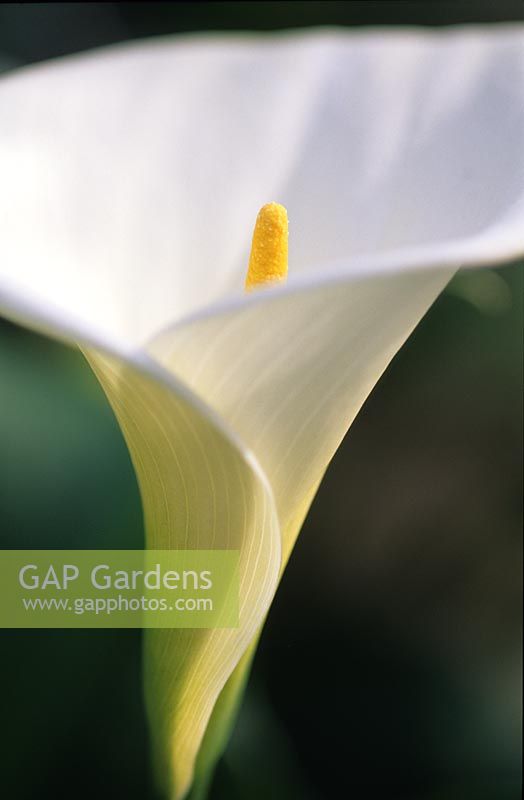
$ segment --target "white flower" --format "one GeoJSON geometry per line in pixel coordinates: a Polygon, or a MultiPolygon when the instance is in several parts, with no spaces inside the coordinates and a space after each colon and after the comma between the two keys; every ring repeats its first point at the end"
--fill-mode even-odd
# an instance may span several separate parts
{"type": "Polygon", "coordinates": [[[379,376],[457,268],[506,261],[524,252],[524,35],[521,27],[434,32],[354,33],[326,30],[271,36],[196,36],[125,45],[22,70],[0,81],[0,311],[7,317],[81,346],[104,387],[127,440],[141,489],[150,547],[235,547],[241,550],[241,623],[238,630],[164,631],[147,637],[146,686],[160,769],[167,774],[173,799],[185,796],[195,774],[201,788],[222,744],[261,625],[302,522],[329,461],[379,376]],[[271,199],[285,204],[290,213],[290,273],[287,285],[241,294],[253,221],[260,206],[271,199]]]}

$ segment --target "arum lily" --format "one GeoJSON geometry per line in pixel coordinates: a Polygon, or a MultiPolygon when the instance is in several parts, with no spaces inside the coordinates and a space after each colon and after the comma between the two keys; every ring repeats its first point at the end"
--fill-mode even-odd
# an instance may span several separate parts
{"type": "Polygon", "coordinates": [[[240,623],[238,629],[154,631],[146,639],[146,693],[159,770],[173,800],[185,797],[192,785],[201,793],[227,736],[261,626],[309,506],[333,454],[380,375],[458,267],[491,264],[511,259],[524,252],[524,35],[520,27],[436,33],[352,33],[323,30],[272,36],[195,36],[124,45],[29,68],[4,77],[0,85],[0,311],[8,318],[81,347],[101,382],[128,443],[142,495],[148,546],[240,549],[240,623]],[[273,199],[286,206],[290,214],[289,277],[243,292],[253,221],[259,208],[273,199]]]}

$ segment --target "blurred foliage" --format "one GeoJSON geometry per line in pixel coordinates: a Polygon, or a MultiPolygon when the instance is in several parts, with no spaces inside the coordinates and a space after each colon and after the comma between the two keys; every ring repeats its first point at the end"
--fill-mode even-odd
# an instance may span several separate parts
{"type": "MultiPolygon", "coordinates": [[[[340,796],[382,796],[409,800],[515,800],[520,796],[520,741],[522,449],[522,270],[515,265],[495,270],[460,274],[431,310],[381,380],[334,459],[310,513],[266,625],[246,703],[214,785],[213,800],[318,800],[340,796]]],[[[143,537],[140,501],[128,453],[100,388],[79,353],[0,321],[0,547],[141,547],[143,537]]],[[[0,679],[4,688],[1,750],[4,796],[18,800],[65,796],[153,800],[146,725],[141,698],[140,632],[118,631],[3,631],[0,679]]],[[[0,7],[0,69],[126,39],[180,31],[216,29],[268,29],[316,24],[446,24],[523,19],[523,2],[334,2],[7,4],[0,7]]]]}
{"type": "Polygon", "coordinates": [[[6,4],[0,5],[0,50],[15,63],[34,61],[128,39],[179,32],[206,30],[268,30],[319,25],[440,25],[499,22],[524,19],[524,3],[520,0],[427,0],[394,2],[390,0],[358,2],[305,1],[293,0],[281,1],[261,0],[257,2],[193,2],[82,3],[6,4]]]}

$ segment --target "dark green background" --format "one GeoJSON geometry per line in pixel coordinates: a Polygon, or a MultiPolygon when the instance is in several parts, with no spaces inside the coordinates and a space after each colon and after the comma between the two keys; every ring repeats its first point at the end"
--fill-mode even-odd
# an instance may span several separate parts
{"type": "MultiPolygon", "coordinates": [[[[522,271],[514,264],[491,273],[471,273],[458,278],[438,301],[383,377],[342,445],[321,487],[270,614],[239,725],[214,783],[213,800],[317,800],[340,797],[433,800],[515,800],[520,796],[520,650],[522,431],[521,421],[522,363],[522,271]]],[[[0,321],[0,534],[2,547],[141,547],[143,534],[138,492],[126,448],[101,391],[80,354],[0,321]]],[[[141,700],[140,635],[137,631],[3,631],[0,670],[3,718],[1,734],[2,792],[7,798],[152,798],[146,724],[141,700]]],[[[522,2],[337,2],[8,5],[0,7],[0,64],[9,67],[128,38],[196,29],[267,29],[317,24],[439,24],[524,18],[522,2]]]]}

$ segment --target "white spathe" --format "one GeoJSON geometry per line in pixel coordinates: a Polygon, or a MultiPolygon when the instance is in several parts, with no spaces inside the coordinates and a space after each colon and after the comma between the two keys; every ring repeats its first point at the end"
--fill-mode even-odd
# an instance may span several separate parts
{"type": "Polygon", "coordinates": [[[202,775],[217,754],[230,702],[215,705],[229,676],[236,687],[235,667],[257,635],[310,501],[338,444],[383,370],[457,268],[504,261],[524,253],[524,29],[518,25],[427,33],[314,31],[272,35],[191,36],[120,46],[21,70],[0,80],[0,311],[7,317],[81,345],[109,397],[129,446],[141,489],[149,545],[157,547],[238,547],[241,552],[241,617],[238,631],[168,632],[149,637],[146,686],[160,769],[168,775],[173,798],[187,793],[203,738],[208,729],[202,775]],[[258,208],[272,199],[287,206],[290,218],[290,277],[286,285],[241,295],[251,233],[258,208]]]}

